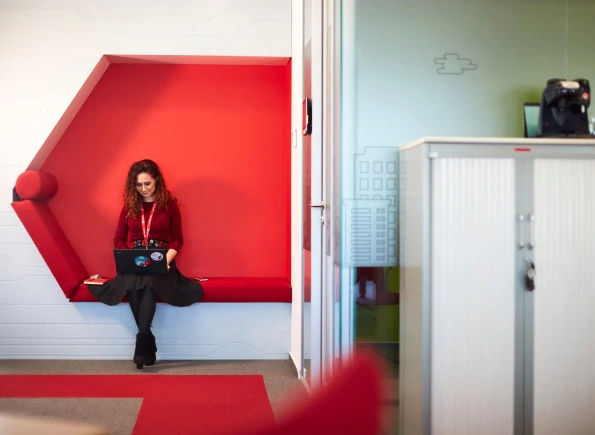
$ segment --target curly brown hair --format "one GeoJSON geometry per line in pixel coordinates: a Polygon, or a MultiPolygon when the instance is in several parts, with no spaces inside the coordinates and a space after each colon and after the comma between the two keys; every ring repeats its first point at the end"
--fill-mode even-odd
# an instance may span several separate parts
{"type": "Polygon", "coordinates": [[[139,216],[142,206],[143,201],[142,196],[136,189],[137,178],[139,174],[146,173],[155,179],[155,201],[157,208],[167,208],[167,203],[171,200],[175,200],[170,191],[167,189],[165,180],[159,167],[153,160],[146,159],[133,163],[128,172],[123,195],[125,207],[127,211],[127,217],[131,217],[135,218],[139,216]]]}

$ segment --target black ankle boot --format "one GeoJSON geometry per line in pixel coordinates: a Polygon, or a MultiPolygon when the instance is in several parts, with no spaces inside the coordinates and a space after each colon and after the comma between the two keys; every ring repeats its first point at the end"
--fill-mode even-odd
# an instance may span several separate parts
{"type": "Polygon", "coordinates": [[[156,355],[157,349],[155,337],[150,330],[149,335],[149,352],[146,358],[146,360],[145,365],[150,366],[154,364],[156,360],[156,355]]]}
{"type": "Polygon", "coordinates": [[[151,339],[151,344],[152,352],[155,353],[157,352],[156,340],[154,335],[153,335],[152,331],[149,332],[151,339]]]}
{"type": "Polygon", "coordinates": [[[137,369],[142,369],[144,364],[145,365],[149,366],[154,364],[156,358],[154,352],[152,352],[152,342],[151,335],[147,333],[138,333],[136,337],[136,343],[135,352],[133,360],[136,365],[137,369]]]}

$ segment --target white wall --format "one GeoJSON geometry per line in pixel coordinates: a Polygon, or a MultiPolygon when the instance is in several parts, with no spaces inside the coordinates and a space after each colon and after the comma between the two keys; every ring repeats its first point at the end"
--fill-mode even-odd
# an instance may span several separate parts
{"type": "MultiPolygon", "coordinates": [[[[131,358],[135,331],[127,303],[111,308],[98,303],[72,304],[67,301],[11,207],[11,192],[18,175],[25,170],[103,54],[138,55],[213,55],[291,57],[291,0],[198,0],[178,1],[136,0],[109,0],[98,2],[83,0],[0,0],[0,96],[0,255],[0,358],[131,358]]],[[[161,358],[256,358],[288,358],[291,304],[197,304],[186,309],[159,305],[154,325],[161,358]]]]}

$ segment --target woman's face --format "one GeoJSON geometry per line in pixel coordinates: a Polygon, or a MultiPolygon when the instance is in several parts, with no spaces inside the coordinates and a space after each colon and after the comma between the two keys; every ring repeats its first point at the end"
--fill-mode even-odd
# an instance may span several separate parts
{"type": "Polygon", "coordinates": [[[154,178],[147,173],[143,172],[138,175],[136,181],[136,188],[139,194],[141,194],[145,200],[153,199],[154,194],[156,185],[154,178]]]}

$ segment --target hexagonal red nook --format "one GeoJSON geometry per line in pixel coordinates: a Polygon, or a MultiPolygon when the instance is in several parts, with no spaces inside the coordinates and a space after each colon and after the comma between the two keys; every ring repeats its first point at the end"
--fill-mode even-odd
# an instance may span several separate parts
{"type": "Polygon", "coordinates": [[[170,189],[180,202],[185,243],[176,262],[186,276],[207,278],[204,302],[290,302],[290,132],[291,66],[288,58],[176,57],[103,56],[54,130],[15,185],[13,207],[67,298],[72,302],[96,301],[82,282],[92,274],[114,277],[113,240],[122,201],[122,191],[129,166],[135,161],[149,157],[160,164],[170,189]]]}

